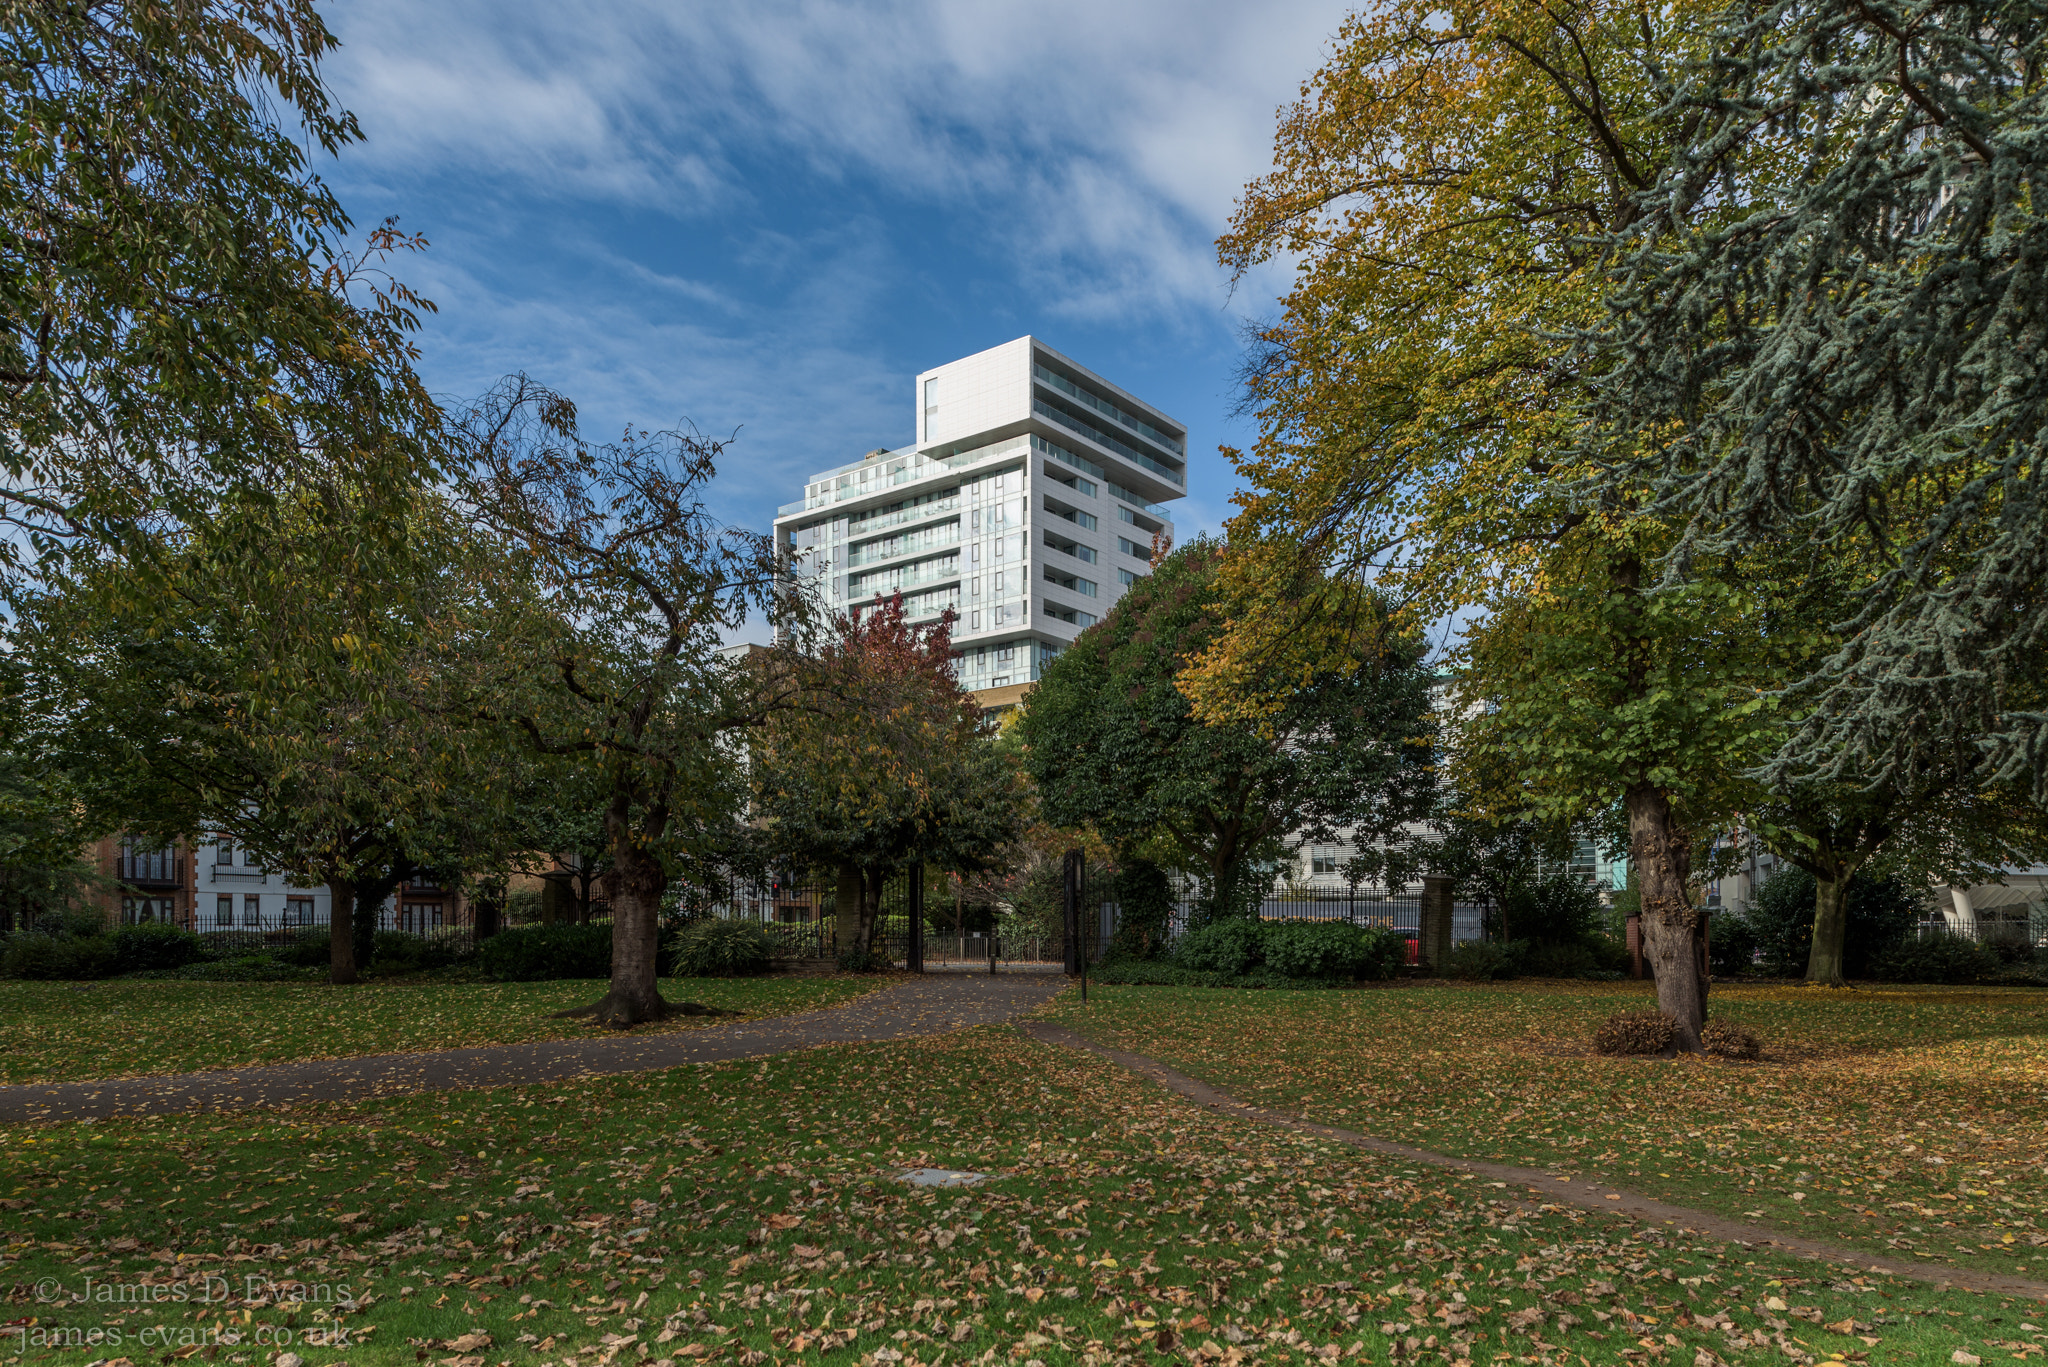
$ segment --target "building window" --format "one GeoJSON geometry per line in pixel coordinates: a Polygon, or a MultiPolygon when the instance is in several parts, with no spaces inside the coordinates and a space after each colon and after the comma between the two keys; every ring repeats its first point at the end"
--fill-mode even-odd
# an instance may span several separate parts
{"type": "Polygon", "coordinates": [[[1119,568],[1117,572],[1119,586],[1128,587],[1147,576],[1138,574],[1128,570],[1119,568]]]}
{"type": "Polygon", "coordinates": [[[215,925],[224,927],[233,926],[233,898],[229,895],[221,895],[216,897],[216,908],[215,925]]]}
{"type": "Polygon", "coordinates": [[[310,898],[288,898],[287,903],[287,922],[301,926],[309,926],[313,923],[314,901],[310,898]]]}
{"type": "Polygon", "coordinates": [[[442,908],[440,902],[406,902],[402,907],[400,918],[400,929],[418,934],[442,924],[442,908]]]}
{"type": "Polygon", "coordinates": [[[1335,875],[1341,872],[1339,852],[1336,846],[1317,845],[1311,847],[1311,873],[1319,875],[1335,875]]]}
{"type": "Polygon", "coordinates": [[[135,924],[159,921],[170,924],[173,920],[172,898],[129,897],[123,899],[122,909],[124,924],[135,924]]]}
{"type": "Polygon", "coordinates": [[[217,867],[231,867],[234,863],[235,845],[230,841],[223,840],[217,845],[215,862],[217,867]]]}
{"type": "Polygon", "coordinates": [[[244,896],[243,905],[243,924],[245,928],[260,927],[261,923],[260,906],[260,896],[253,894],[244,896]]]}

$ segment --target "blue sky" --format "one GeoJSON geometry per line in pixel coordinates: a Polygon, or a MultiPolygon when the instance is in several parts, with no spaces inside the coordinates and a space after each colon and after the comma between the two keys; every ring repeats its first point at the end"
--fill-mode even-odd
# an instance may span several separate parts
{"type": "Polygon", "coordinates": [[[592,436],[688,420],[713,433],[741,430],[713,499],[724,518],[762,528],[809,472],[912,437],[916,371],[1030,331],[1188,423],[1194,460],[1182,530],[1213,528],[1227,515],[1233,472],[1214,450],[1250,435],[1230,414],[1241,320],[1268,312],[1284,280],[1275,272],[1231,286],[1212,249],[1244,181],[1268,167],[1275,112],[1321,62],[1344,10],[1333,3],[1122,2],[653,4],[342,0],[324,11],[343,45],[328,74],[369,137],[326,171],[361,228],[393,213],[433,244],[401,272],[440,306],[425,330],[423,372],[437,393],[464,398],[519,369],[575,397],[592,436]]]}

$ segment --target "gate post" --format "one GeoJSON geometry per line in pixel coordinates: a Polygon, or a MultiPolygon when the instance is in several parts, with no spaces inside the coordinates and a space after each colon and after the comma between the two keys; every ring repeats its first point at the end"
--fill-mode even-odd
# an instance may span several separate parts
{"type": "Polygon", "coordinates": [[[1439,876],[1426,876],[1423,881],[1418,920],[1418,960],[1432,972],[1441,972],[1450,954],[1452,935],[1453,879],[1439,876]]]}
{"type": "Polygon", "coordinates": [[[1082,863],[1083,855],[1078,849],[1064,855],[1063,868],[1064,971],[1071,977],[1080,973],[1082,952],[1080,914],[1082,863]]]}
{"type": "Polygon", "coordinates": [[[908,891],[909,924],[906,953],[906,969],[913,973],[923,973],[924,888],[924,866],[920,863],[912,866],[910,873],[911,880],[908,891]]]}

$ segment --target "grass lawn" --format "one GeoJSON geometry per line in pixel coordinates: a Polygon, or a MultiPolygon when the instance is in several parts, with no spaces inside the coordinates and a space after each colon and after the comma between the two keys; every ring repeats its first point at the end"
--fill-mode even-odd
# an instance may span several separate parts
{"type": "Polygon", "coordinates": [[[60,1364],[178,1359],[270,1364],[285,1335],[307,1363],[542,1367],[652,1361],[911,1367],[1387,1362],[1760,1364],[1786,1362],[1947,1363],[1959,1348],[1993,1363],[2045,1342],[2043,1309],[1713,1246],[1575,1210],[1520,1211],[1480,1183],[1202,1111],[1108,1064],[992,1027],[936,1038],[612,1078],[292,1111],[14,1128],[0,1137],[0,1287],[13,1286],[0,1360],[60,1364]],[[969,1190],[914,1189],[891,1179],[899,1167],[932,1165],[993,1174],[969,1190]]]}
{"type": "Polygon", "coordinates": [[[1293,993],[1097,987],[1088,1006],[1063,997],[1056,1012],[1065,1024],[1095,1039],[1155,1057],[1239,1097],[1440,1152],[1594,1175],[1656,1197],[1879,1252],[2048,1278],[2048,992],[2023,989],[1919,988],[1827,989],[1714,985],[1710,1013],[1751,1026],[1766,1043],[1763,1063],[1599,1058],[1586,1046],[1596,1025],[1613,1011],[1653,1005],[1647,984],[1516,983],[1478,985],[1421,984],[1374,991],[1293,993]]]}
{"type": "MultiPolygon", "coordinates": [[[[168,1073],[294,1060],[586,1036],[603,1033],[580,1021],[551,1019],[551,1013],[593,1001],[605,990],[602,981],[498,983],[403,980],[336,988],[323,984],[110,980],[81,991],[68,984],[0,981],[0,1083],[63,1081],[168,1073]]],[[[664,995],[764,1017],[835,1005],[887,984],[886,976],[807,976],[745,979],[669,979],[660,983],[664,995]]],[[[717,1021],[711,1017],[679,1017],[642,1030],[693,1029],[717,1021]]]]}

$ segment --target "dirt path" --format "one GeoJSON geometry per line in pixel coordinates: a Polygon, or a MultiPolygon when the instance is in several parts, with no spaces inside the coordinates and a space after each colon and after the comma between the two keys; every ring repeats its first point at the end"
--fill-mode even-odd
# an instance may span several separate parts
{"type": "Polygon", "coordinates": [[[1202,1081],[1183,1075],[1149,1058],[1103,1046],[1056,1025],[1029,1021],[1018,1028],[1040,1041],[1094,1053],[1206,1107],[1264,1123],[1322,1137],[1371,1152],[1473,1174],[1521,1191],[1504,1197],[1534,1212],[1544,1205],[1567,1205],[1622,1216],[1744,1246],[1767,1246],[1869,1272],[1876,1272],[1960,1289],[2048,1301],[2048,1282],[1989,1272],[1900,1260],[1827,1244],[1699,1210],[1669,1205],[1616,1187],[1546,1171],[1453,1157],[1311,1122],[1289,1114],[1242,1103],[1202,1081]]]}
{"type": "Polygon", "coordinates": [[[1066,984],[1055,975],[974,975],[961,973],[928,976],[865,995],[843,1005],[804,1013],[664,1034],[562,1040],[299,1062],[177,1075],[0,1087],[0,1123],[60,1121],[355,1100],[433,1091],[537,1083],[727,1061],[824,1045],[902,1039],[1003,1021],[1043,1005],[1066,984]]]}

